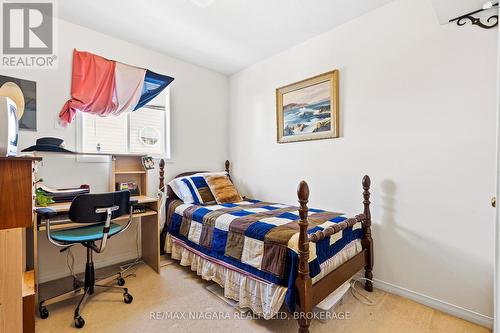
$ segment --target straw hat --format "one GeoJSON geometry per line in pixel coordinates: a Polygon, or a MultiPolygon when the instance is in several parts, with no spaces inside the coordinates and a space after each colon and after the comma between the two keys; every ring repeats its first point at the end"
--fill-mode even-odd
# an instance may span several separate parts
{"type": "Polygon", "coordinates": [[[16,104],[17,108],[16,114],[18,121],[23,115],[25,106],[25,102],[23,93],[20,87],[16,84],[12,82],[5,82],[0,88],[0,96],[8,97],[12,99],[16,104]]]}

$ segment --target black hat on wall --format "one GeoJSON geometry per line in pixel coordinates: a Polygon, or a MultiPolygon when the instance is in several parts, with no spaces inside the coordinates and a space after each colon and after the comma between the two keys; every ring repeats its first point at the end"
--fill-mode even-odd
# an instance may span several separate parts
{"type": "Polygon", "coordinates": [[[53,152],[57,152],[74,153],[64,148],[64,140],[58,138],[48,137],[44,137],[36,140],[36,145],[34,145],[22,150],[22,152],[40,151],[53,152]]]}

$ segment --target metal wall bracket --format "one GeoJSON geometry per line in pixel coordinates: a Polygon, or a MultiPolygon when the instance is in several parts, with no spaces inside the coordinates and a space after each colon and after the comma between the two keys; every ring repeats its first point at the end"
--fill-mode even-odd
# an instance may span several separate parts
{"type": "Polygon", "coordinates": [[[477,10],[463,15],[452,19],[448,22],[456,22],[457,26],[462,26],[469,22],[473,25],[476,25],[484,29],[490,29],[496,27],[498,24],[498,14],[494,14],[488,17],[483,19],[473,16],[476,14],[493,8],[494,7],[498,7],[498,2],[494,4],[490,2],[485,4],[482,9],[477,10]]]}

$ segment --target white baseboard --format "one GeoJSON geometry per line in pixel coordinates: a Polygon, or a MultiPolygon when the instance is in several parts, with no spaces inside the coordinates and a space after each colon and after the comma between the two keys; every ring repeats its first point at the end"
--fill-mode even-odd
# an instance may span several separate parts
{"type": "Polygon", "coordinates": [[[398,295],[416,302],[465,320],[475,323],[488,328],[493,328],[493,318],[446,302],[434,298],[393,284],[376,279],[374,279],[373,282],[375,288],[394,294],[398,295]]]}
{"type": "MultiPolygon", "coordinates": [[[[135,259],[137,256],[136,250],[133,251],[125,252],[118,255],[114,255],[104,259],[94,261],[95,267],[97,269],[101,267],[109,266],[115,264],[126,261],[135,259]]],[[[60,270],[52,270],[46,273],[40,272],[39,279],[39,283],[42,283],[58,279],[69,276],[70,274],[69,270],[65,264],[60,270]]],[[[84,272],[85,268],[85,261],[77,264],[75,261],[74,270],[75,273],[79,273],[84,272]]]]}

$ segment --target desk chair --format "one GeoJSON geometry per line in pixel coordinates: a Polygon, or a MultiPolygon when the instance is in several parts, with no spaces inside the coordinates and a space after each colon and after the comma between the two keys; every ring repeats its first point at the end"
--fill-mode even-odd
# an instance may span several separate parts
{"type": "MultiPolygon", "coordinates": [[[[80,313],[88,297],[93,294],[95,287],[112,288],[122,289],[125,304],[131,303],[133,299],[132,295],[128,293],[128,289],[120,286],[96,285],[93,258],[93,252],[102,253],[106,246],[108,239],[126,230],[132,221],[132,205],[137,202],[130,201],[130,191],[120,191],[116,192],[97,194],[85,194],[75,197],[70,207],[69,218],[72,222],[90,224],[86,226],[52,231],[50,226],[52,218],[58,214],[50,208],[41,208],[36,211],[45,223],[48,240],[56,246],[67,248],[76,244],[80,244],[87,248],[87,258],[83,294],[74,313],[74,326],[81,329],[85,323],[80,313]],[[130,215],[125,226],[110,222],[126,214],[130,215]],[[97,241],[101,241],[99,245],[95,245],[97,241]]],[[[46,319],[49,313],[42,301],[39,309],[41,318],[46,319]]],[[[71,297],[81,294],[74,291],[67,296],[71,297]]],[[[117,284],[123,285],[123,280],[117,284]]]]}

